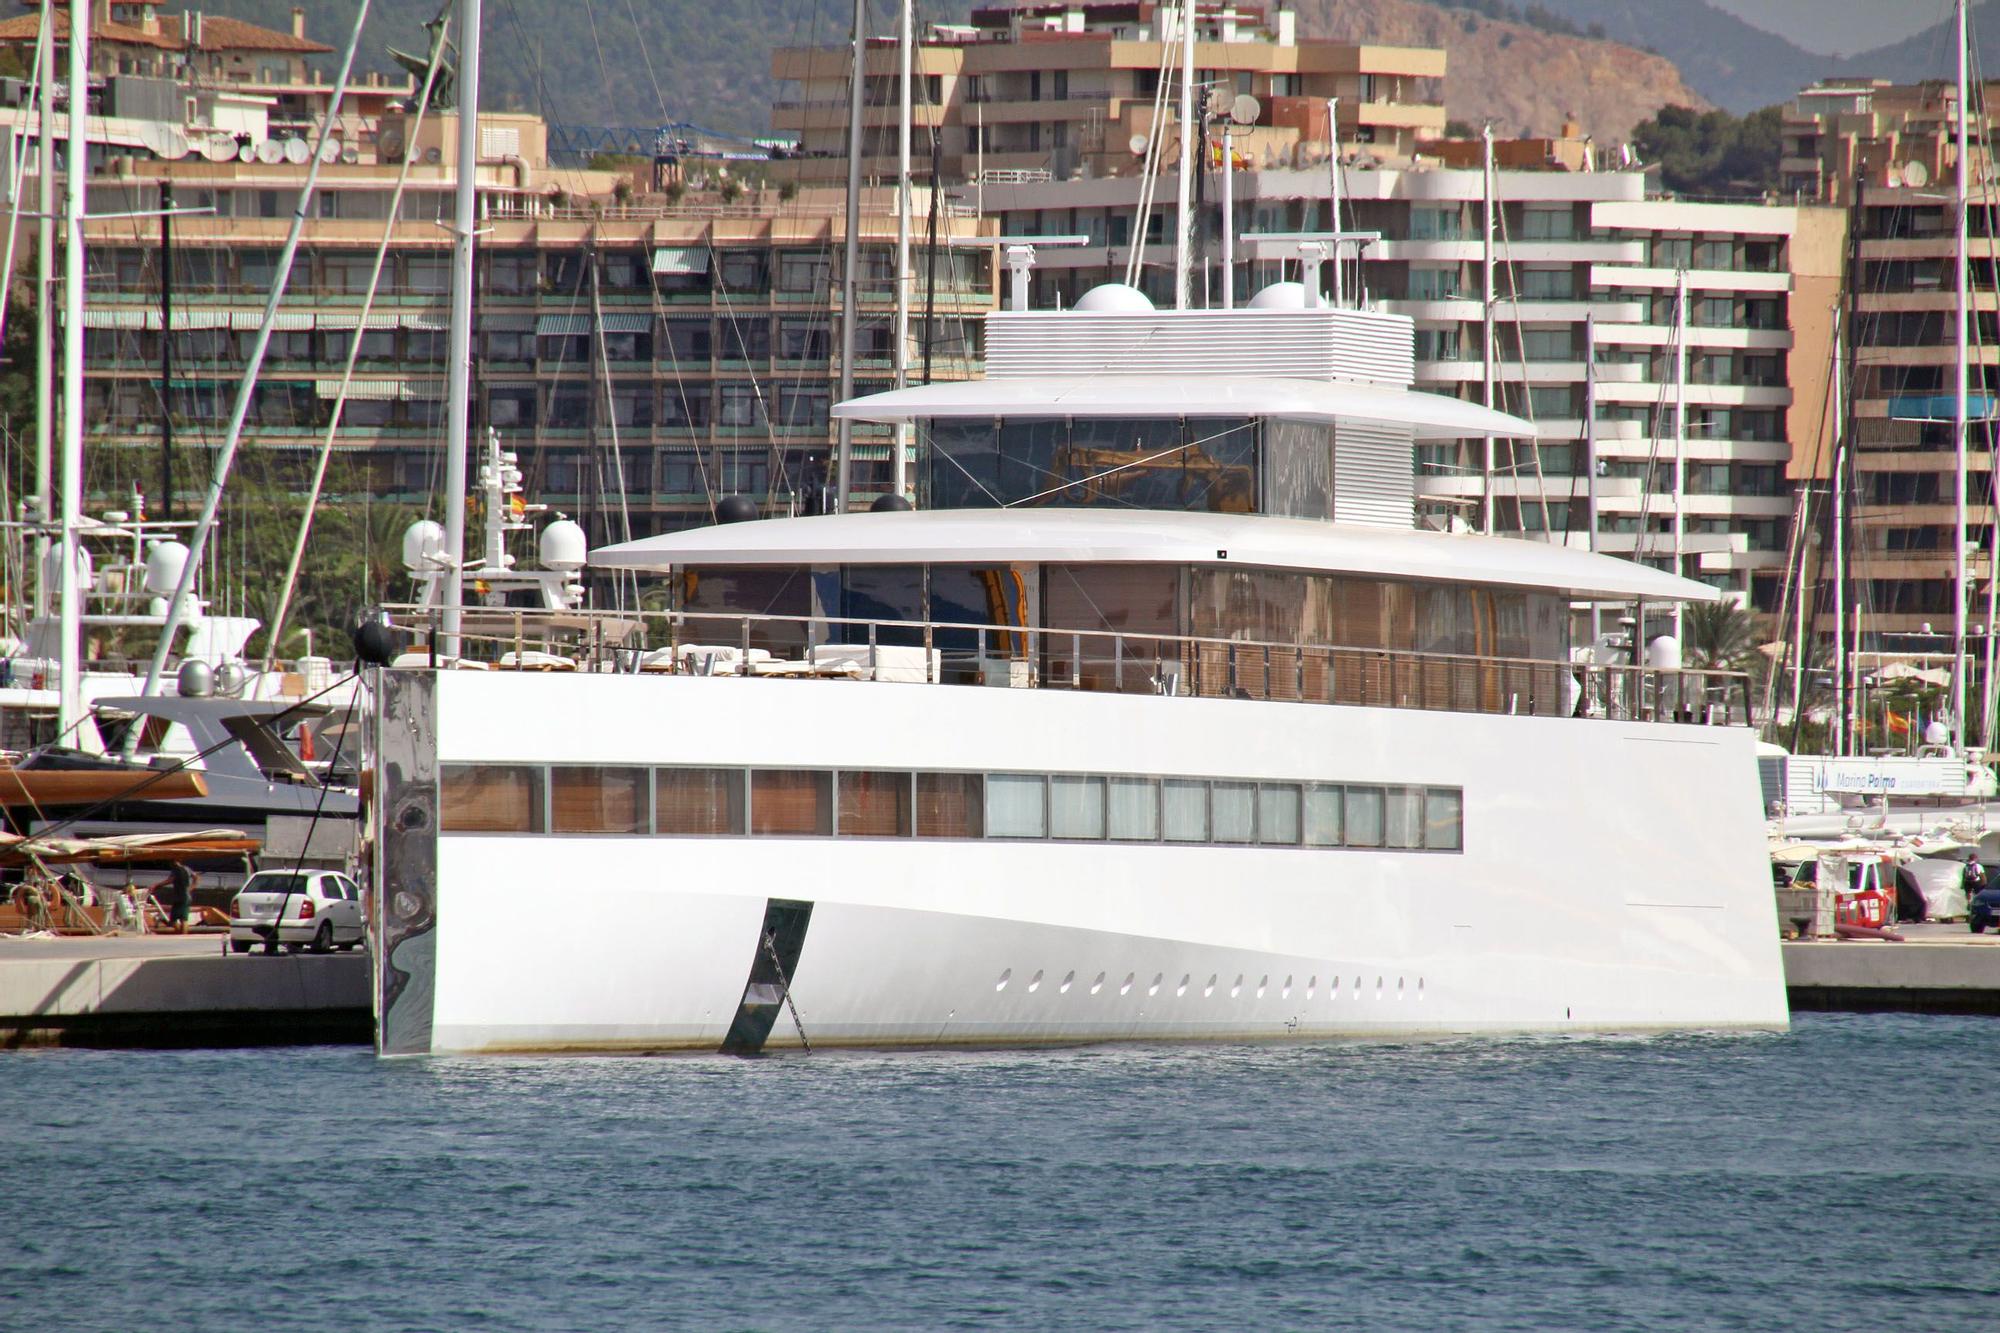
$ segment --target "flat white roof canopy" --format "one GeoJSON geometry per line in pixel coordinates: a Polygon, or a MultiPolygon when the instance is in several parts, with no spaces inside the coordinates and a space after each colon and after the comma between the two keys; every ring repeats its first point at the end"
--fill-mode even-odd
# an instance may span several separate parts
{"type": "Polygon", "coordinates": [[[1102,375],[1094,376],[1025,376],[927,385],[869,395],[839,403],[832,408],[834,418],[890,423],[924,419],[977,418],[1268,416],[1321,421],[1352,421],[1411,426],[1419,439],[1454,439],[1476,437],[1533,438],[1536,428],[1523,419],[1461,400],[1378,385],[1299,378],[1216,376],[1102,375]]]}
{"type": "Polygon", "coordinates": [[[1708,602],[1720,597],[1714,588],[1633,562],[1529,540],[1333,524],[1322,521],[1249,515],[1079,508],[1019,508],[875,512],[761,520],[712,526],[599,548],[589,555],[594,568],[664,572],[675,567],[742,566],[1091,563],[1230,566],[1538,589],[1607,601],[1708,602]]]}

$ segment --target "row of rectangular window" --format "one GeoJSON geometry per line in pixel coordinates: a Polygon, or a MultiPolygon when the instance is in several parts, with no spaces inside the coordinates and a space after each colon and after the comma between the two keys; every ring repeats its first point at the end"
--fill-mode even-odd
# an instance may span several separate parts
{"type": "Polygon", "coordinates": [[[443,772],[441,829],[446,832],[733,836],[848,836],[1373,848],[1457,852],[1463,848],[1463,797],[1458,788],[1373,784],[1280,782],[1130,775],[913,772],[896,770],[825,770],[569,765],[447,764],[443,772]]]}

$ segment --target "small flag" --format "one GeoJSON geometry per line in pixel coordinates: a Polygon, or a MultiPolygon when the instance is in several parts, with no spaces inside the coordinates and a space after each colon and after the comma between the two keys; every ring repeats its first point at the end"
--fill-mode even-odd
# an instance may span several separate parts
{"type": "Polygon", "coordinates": [[[1887,730],[1892,733],[1909,734],[1910,728],[1910,718],[1889,712],[1885,714],[1887,730]]]}

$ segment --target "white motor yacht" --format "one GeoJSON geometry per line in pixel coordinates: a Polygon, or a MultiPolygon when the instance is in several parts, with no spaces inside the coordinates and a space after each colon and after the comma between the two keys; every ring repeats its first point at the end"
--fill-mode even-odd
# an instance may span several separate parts
{"type": "MultiPolygon", "coordinates": [[[[1785,1027],[1787,1011],[1753,744],[1738,678],[1650,667],[1571,664],[1571,603],[1708,601],[1708,586],[1558,544],[1414,528],[1411,460],[1416,441],[1532,433],[1518,418],[1412,391],[1412,326],[1403,318],[1321,304],[1309,280],[1240,310],[1156,311],[1131,289],[1094,292],[1069,311],[1000,310],[986,319],[987,379],[906,389],[838,404],[848,419],[908,426],[917,450],[916,507],[727,523],[595,550],[590,565],[657,579],[643,638],[591,635],[579,671],[382,670],[375,724],[374,903],[381,1052],[762,1051],[805,1045],[924,1046],[1785,1027]]],[[[521,653],[543,611],[483,611],[440,662],[521,653]]]]}

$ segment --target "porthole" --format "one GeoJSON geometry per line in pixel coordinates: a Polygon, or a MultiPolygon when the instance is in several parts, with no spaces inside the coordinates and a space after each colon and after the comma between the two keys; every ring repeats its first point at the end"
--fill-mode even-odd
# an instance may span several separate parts
{"type": "Polygon", "coordinates": [[[1240,996],[1244,983],[1244,978],[1242,974],[1238,974],[1230,990],[1230,998],[1234,999],[1240,996]]]}
{"type": "Polygon", "coordinates": [[[1011,978],[1011,969],[1005,969],[1000,975],[996,982],[995,987],[996,992],[1003,992],[1007,987],[1011,978]]]}
{"type": "Polygon", "coordinates": [[[1405,978],[1398,977],[1397,997],[1399,1001],[1404,998],[1405,986],[1405,978]]]}
{"type": "Polygon", "coordinates": [[[1256,998],[1260,999],[1264,998],[1269,986],[1269,975],[1260,976],[1260,981],[1256,993],[1256,998]]]}
{"type": "Polygon", "coordinates": [[[1075,972],[1072,970],[1067,972],[1059,985],[1059,993],[1066,994],[1071,988],[1075,980],[1075,972]]]}
{"type": "MultiPolygon", "coordinates": [[[[1120,986],[1119,993],[1122,995],[1129,993],[1136,981],[1136,974],[1129,973],[1120,986]]],[[[1157,981],[1154,988],[1157,989],[1157,981]]]]}
{"type": "Polygon", "coordinates": [[[1306,991],[1306,999],[1310,1000],[1314,997],[1317,987],[1317,976],[1315,974],[1309,978],[1306,991]]]}
{"type": "Polygon", "coordinates": [[[1192,977],[1188,974],[1184,974],[1180,981],[1176,991],[1176,997],[1184,996],[1189,988],[1192,977]]]}
{"type": "Polygon", "coordinates": [[[1215,990],[1219,979],[1216,974],[1211,974],[1204,988],[1203,993],[1204,998],[1211,997],[1215,990]]]}
{"type": "Polygon", "coordinates": [[[1289,999],[1293,986],[1293,977],[1287,974],[1281,993],[1281,998],[1289,999]]]}
{"type": "Polygon", "coordinates": [[[1156,996],[1163,983],[1164,978],[1163,974],[1156,974],[1149,986],[1147,993],[1149,997],[1156,996]]]}
{"type": "Polygon", "coordinates": [[[1089,993],[1093,995],[1098,994],[1102,989],[1106,979],[1106,974],[1100,971],[1096,976],[1090,987],[1089,993]]]}
{"type": "Polygon", "coordinates": [[[1418,980],[1417,991],[1417,999],[1420,1003],[1425,997],[1425,980],[1421,976],[1418,980]]]}
{"type": "Polygon", "coordinates": [[[1028,988],[1029,992],[1033,993],[1037,991],[1042,982],[1044,975],[1043,971],[1038,969],[1034,974],[1029,983],[1028,988]]]}

